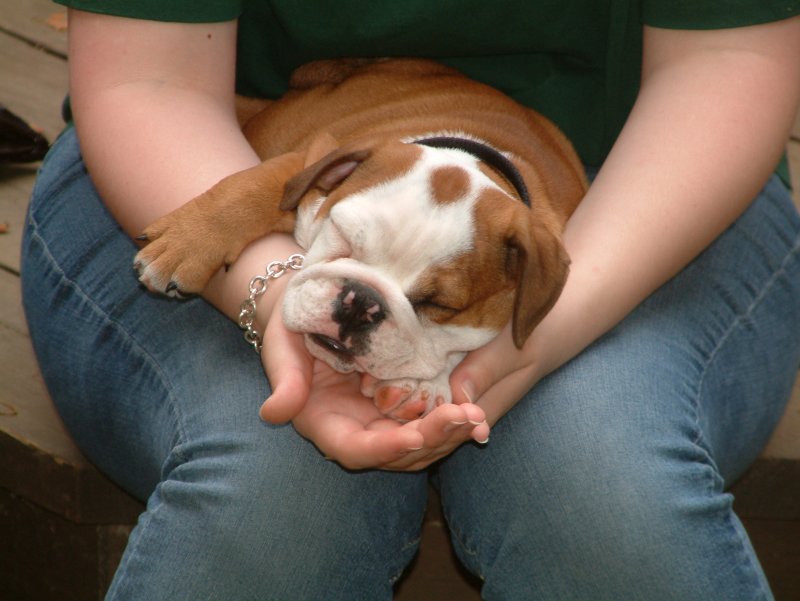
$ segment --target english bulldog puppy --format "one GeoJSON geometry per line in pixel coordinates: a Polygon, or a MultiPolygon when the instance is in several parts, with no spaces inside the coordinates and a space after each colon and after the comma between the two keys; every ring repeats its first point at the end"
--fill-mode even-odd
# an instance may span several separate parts
{"type": "Polygon", "coordinates": [[[510,321],[515,344],[520,347],[557,299],[566,280],[569,260],[561,242],[562,228],[587,188],[583,168],[568,140],[550,121],[492,88],[469,79],[452,69],[427,60],[325,60],[301,67],[292,76],[288,93],[276,102],[246,103],[244,133],[264,163],[226,178],[200,196],[146,228],[135,263],[141,282],[151,290],[175,296],[200,293],[215,271],[233,262],[248,243],[272,232],[291,232],[306,252],[303,269],[292,278],[286,291],[282,317],[289,328],[303,334],[310,353],[340,372],[362,372],[362,392],[386,415],[402,421],[420,418],[439,404],[450,402],[449,374],[467,352],[488,343],[510,321]]]}

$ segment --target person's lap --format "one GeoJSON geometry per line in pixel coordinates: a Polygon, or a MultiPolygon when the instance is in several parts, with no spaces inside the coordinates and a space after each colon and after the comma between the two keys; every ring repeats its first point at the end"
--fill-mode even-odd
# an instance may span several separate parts
{"type": "MultiPolygon", "coordinates": [[[[785,205],[765,197],[701,259],[654,295],[624,323],[575,360],[542,382],[496,426],[485,449],[468,444],[437,466],[436,473],[457,550],[468,566],[486,579],[485,598],[581,599],[585,586],[593,599],[624,598],[624,592],[648,590],[647,599],[679,598],[707,587],[721,599],[735,589],[740,599],[762,587],[760,571],[722,488],[754,458],[781,412],[798,362],[798,260],[783,259],[797,243],[797,219],[785,205]]],[[[102,208],[86,176],[73,135],[68,132],[45,163],[34,197],[23,270],[26,309],[46,380],[64,420],[88,456],[130,491],[149,503],[134,534],[109,597],[128,598],[389,598],[393,581],[416,550],[427,485],[426,474],[348,473],[324,458],[289,426],[269,426],[258,421],[257,409],[269,390],[258,358],[244,342],[237,327],[199,299],[181,302],[151,296],[138,286],[130,263],[136,248],[102,208]]]]}

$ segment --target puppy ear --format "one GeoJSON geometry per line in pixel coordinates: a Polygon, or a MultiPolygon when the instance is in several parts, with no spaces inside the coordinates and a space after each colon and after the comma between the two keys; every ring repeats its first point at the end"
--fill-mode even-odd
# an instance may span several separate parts
{"type": "Polygon", "coordinates": [[[337,139],[327,131],[321,131],[313,139],[306,152],[304,167],[308,167],[321,160],[322,158],[340,148],[341,145],[337,139]]]}
{"type": "Polygon", "coordinates": [[[559,297],[567,278],[570,260],[558,236],[554,234],[543,224],[532,218],[520,225],[508,240],[511,269],[517,285],[512,321],[512,337],[517,348],[521,348],[533,330],[549,311],[559,297]]]}
{"type": "MultiPolygon", "coordinates": [[[[327,154],[313,164],[307,167],[286,182],[280,208],[287,211],[296,209],[302,197],[313,188],[317,188],[327,194],[342,182],[365,160],[371,155],[371,149],[363,149],[341,148],[327,154]]],[[[315,149],[313,143],[308,154],[315,149]]]]}

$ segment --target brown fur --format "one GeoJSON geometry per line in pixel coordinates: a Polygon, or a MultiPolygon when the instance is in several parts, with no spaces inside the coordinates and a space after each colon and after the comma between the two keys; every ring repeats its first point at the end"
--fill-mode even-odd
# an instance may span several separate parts
{"type": "MultiPolygon", "coordinates": [[[[248,243],[271,232],[293,232],[295,207],[306,199],[328,196],[319,218],[325,218],[335,202],[381,177],[405,172],[419,156],[420,148],[398,140],[445,130],[466,133],[510,154],[530,190],[533,209],[502,199],[479,201],[476,210],[476,252],[456,259],[423,287],[449,297],[461,295],[458,312],[443,311],[432,304],[422,308],[435,321],[502,327],[512,313],[514,340],[519,347],[556,300],[566,278],[568,260],[559,240],[562,228],[587,188],[582,166],[565,136],[547,120],[488,86],[469,80],[456,71],[428,60],[370,60],[317,61],[298,69],[292,77],[290,91],[278,101],[241,100],[237,108],[244,133],[264,163],[226,178],[196,199],[145,229],[148,245],[139,254],[143,260],[154,261],[178,283],[182,292],[200,292],[218,267],[233,262],[248,243]]],[[[434,195],[441,203],[457,199],[467,184],[463,171],[453,168],[435,170],[432,179],[434,195]]],[[[502,176],[486,167],[484,172],[505,190],[514,193],[502,176]]]]}
{"type": "Polygon", "coordinates": [[[439,204],[444,204],[456,201],[463,197],[469,191],[469,175],[464,170],[457,167],[443,167],[435,170],[431,176],[431,190],[434,198],[439,204]]]}

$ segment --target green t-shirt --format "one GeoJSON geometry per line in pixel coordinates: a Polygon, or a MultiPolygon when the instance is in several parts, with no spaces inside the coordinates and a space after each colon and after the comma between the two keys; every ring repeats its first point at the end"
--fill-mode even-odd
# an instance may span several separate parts
{"type": "Polygon", "coordinates": [[[166,21],[211,22],[240,18],[237,83],[239,93],[275,98],[285,90],[288,76],[299,65],[318,58],[342,57],[421,56],[437,59],[499,89],[550,117],[572,140],[585,163],[597,165],[604,159],[627,117],[638,90],[641,61],[642,23],[669,28],[702,29],[734,27],[778,20],[800,14],[800,0],[503,0],[495,3],[482,0],[337,0],[135,0],[56,0],[64,4],[94,12],[166,21]]]}

